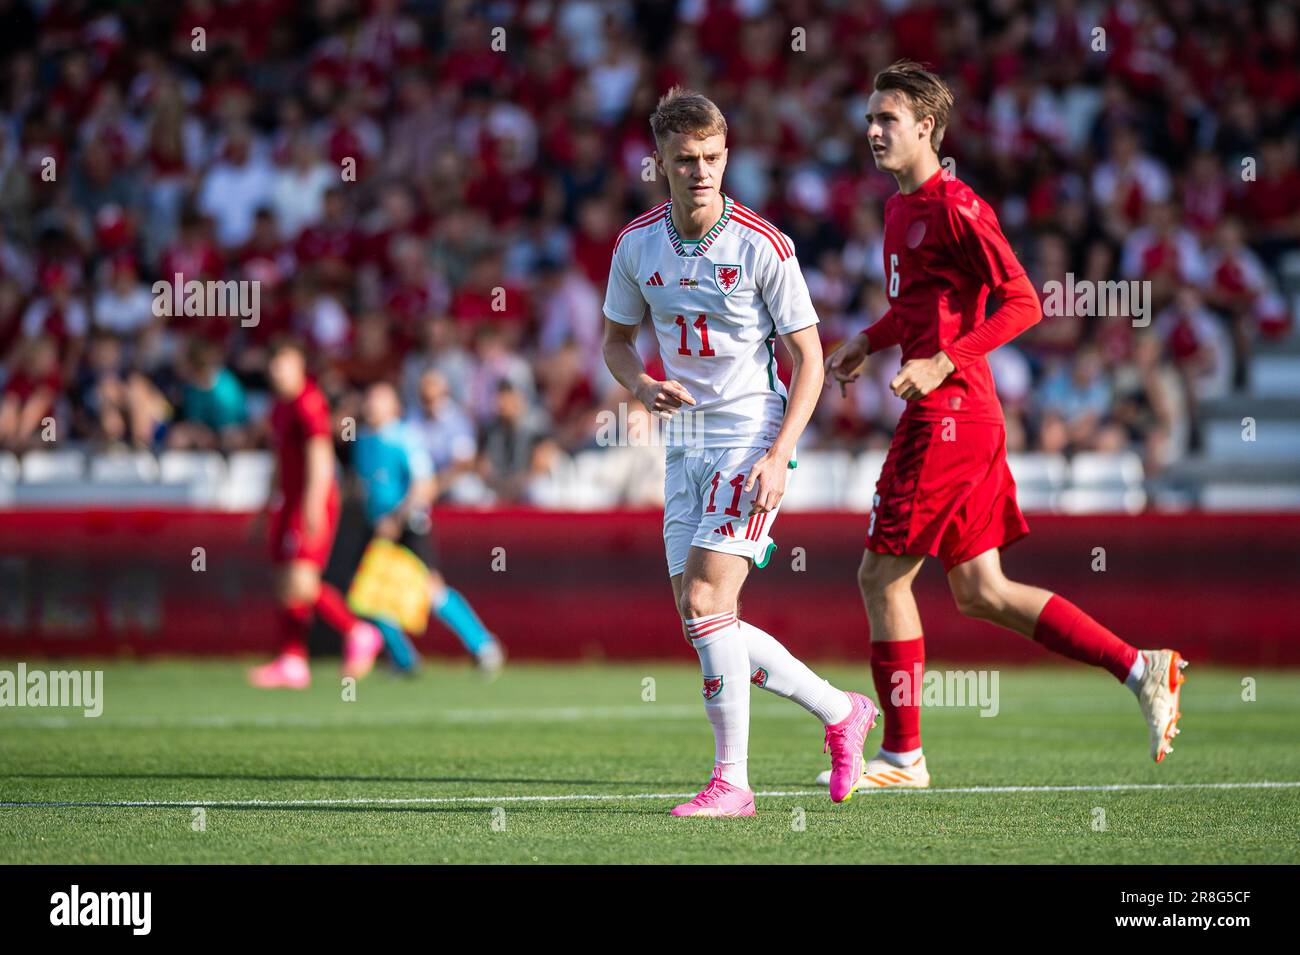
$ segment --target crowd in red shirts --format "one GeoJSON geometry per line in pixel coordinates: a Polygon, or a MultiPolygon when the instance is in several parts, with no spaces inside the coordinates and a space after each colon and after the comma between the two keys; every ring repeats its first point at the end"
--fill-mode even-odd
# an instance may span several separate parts
{"type": "MultiPolygon", "coordinates": [[[[1284,0],[1124,0],[1120,2],[733,0],[501,0],[176,0],[118,4],[85,0],[2,0],[0,112],[0,447],[18,451],[46,440],[231,450],[265,442],[265,347],[281,332],[307,341],[317,378],[343,416],[369,382],[394,379],[444,470],[476,476],[487,497],[518,498],[529,472],[594,444],[596,412],[626,399],[602,367],[600,309],[614,235],[628,219],[662,199],[647,119],[659,94],[679,82],[715,98],[730,121],[727,189],[792,235],[830,346],[883,312],[880,209],[895,183],[873,168],[862,119],[873,73],[902,55],[928,62],[952,83],[957,103],[941,151],[958,175],[990,200],[1035,284],[1138,279],[1150,283],[1149,323],[1105,316],[1051,316],[991,357],[1015,450],[1139,450],[1153,472],[1195,449],[1197,405],[1248,386],[1254,343],[1291,332],[1278,269],[1300,246],[1300,18],[1284,0]],[[228,315],[160,314],[157,280],[256,282],[256,324],[228,315]]],[[[852,449],[884,446],[901,406],[887,391],[897,354],[884,353],[848,398],[828,391],[805,444],[852,449]]]]}

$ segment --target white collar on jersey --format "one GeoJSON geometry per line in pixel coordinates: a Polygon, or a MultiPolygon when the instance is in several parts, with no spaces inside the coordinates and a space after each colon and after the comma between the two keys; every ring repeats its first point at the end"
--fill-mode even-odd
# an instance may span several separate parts
{"type": "Polygon", "coordinates": [[[664,216],[666,223],[666,233],[669,241],[678,256],[687,257],[703,255],[722,232],[731,217],[733,202],[729,196],[723,193],[724,207],[722,215],[708,232],[698,241],[693,250],[687,250],[673,223],[671,198],[665,207],[664,216]]]}

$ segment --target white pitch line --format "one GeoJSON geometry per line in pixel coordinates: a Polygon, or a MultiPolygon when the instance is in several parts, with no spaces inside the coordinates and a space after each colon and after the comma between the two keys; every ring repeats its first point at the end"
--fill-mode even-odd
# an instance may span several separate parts
{"type": "MultiPolygon", "coordinates": [[[[663,793],[526,795],[421,797],[362,797],[323,799],[173,800],[127,800],[111,801],[77,800],[55,801],[0,801],[0,808],[283,808],[327,806],[489,804],[565,802],[608,802],[691,798],[694,792],[663,793]]],[[[859,794],[886,792],[917,794],[990,794],[1153,791],[1188,789],[1232,790],[1237,789],[1300,789],[1300,781],[1258,781],[1249,782],[1020,786],[974,787],[902,790],[860,789],[859,794]]],[[[820,796],[825,794],[825,790],[792,790],[788,791],[759,791],[754,795],[767,798],[820,796]]]]}
{"type": "MultiPolygon", "coordinates": [[[[0,710],[0,729],[93,729],[116,728],[161,729],[226,729],[242,727],[329,730],[352,727],[412,726],[438,724],[511,723],[563,723],[596,720],[698,720],[702,711],[697,704],[656,702],[616,706],[560,706],[529,708],[495,707],[475,707],[367,712],[363,709],[344,714],[323,712],[316,714],[110,714],[90,720],[82,715],[16,714],[9,706],[0,710]]],[[[1106,713],[1114,710],[1113,706],[1068,701],[1003,701],[999,713],[1022,713],[1030,710],[1077,713],[1106,713]]],[[[803,709],[779,706],[775,700],[766,700],[754,709],[760,719],[807,720],[803,709]]],[[[1228,711],[1242,706],[1235,698],[1227,700],[1203,699],[1196,702],[1198,711],[1228,711]]],[[[1055,736],[1067,730],[1020,728],[1006,731],[1008,735],[1055,736]]],[[[978,706],[945,708],[978,711],[978,706]]]]}
{"type": "MultiPolygon", "coordinates": [[[[1260,781],[1254,782],[1139,784],[1110,784],[1098,785],[1012,786],[916,789],[907,791],[921,793],[948,794],[1093,792],[1193,789],[1277,789],[1300,788],[1300,781],[1260,781]]],[[[891,791],[886,789],[859,789],[857,793],[891,791]]]]}
{"type": "MultiPolygon", "coordinates": [[[[589,720],[672,719],[698,719],[703,711],[698,705],[648,703],[634,706],[579,706],[532,708],[469,708],[370,713],[363,711],[344,714],[294,715],[277,714],[253,715],[202,714],[173,716],[141,714],[107,715],[91,720],[81,716],[35,715],[0,718],[0,727],[24,727],[45,729],[122,727],[154,729],[173,728],[219,729],[243,727],[329,729],[399,725],[555,722],[580,722],[589,720]]],[[[803,711],[781,710],[781,716],[804,716],[803,711]]]]}

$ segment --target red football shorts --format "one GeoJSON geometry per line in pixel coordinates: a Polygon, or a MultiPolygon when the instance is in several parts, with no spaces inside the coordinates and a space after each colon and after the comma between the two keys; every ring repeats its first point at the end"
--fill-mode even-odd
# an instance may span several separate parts
{"type": "Polygon", "coordinates": [[[878,481],[866,541],[866,549],[882,554],[939,556],[946,571],[991,549],[1006,547],[1028,533],[1028,526],[1016,502],[1015,484],[1006,460],[1004,423],[957,420],[933,421],[904,419],[899,422],[878,481]]]}
{"type": "Polygon", "coordinates": [[[340,503],[337,494],[331,494],[327,500],[324,520],[314,538],[308,539],[304,533],[302,523],[302,506],[300,502],[289,502],[271,514],[269,525],[269,541],[273,563],[281,564],[296,561],[309,561],[323,570],[327,564],[339,523],[340,503]]]}

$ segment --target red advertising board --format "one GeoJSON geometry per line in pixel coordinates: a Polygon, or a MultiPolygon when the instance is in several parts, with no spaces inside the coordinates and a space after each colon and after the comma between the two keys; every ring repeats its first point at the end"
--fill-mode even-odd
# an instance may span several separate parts
{"type": "MultiPolygon", "coordinates": [[[[129,654],[145,655],[265,653],[274,647],[275,625],[267,550],[249,515],[178,510],[23,511],[0,512],[0,657],[129,654]]],[[[1031,535],[1003,555],[1007,575],[1058,591],[1126,638],[1142,646],[1176,646],[1196,662],[1300,665],[1300,515],[1188,515],[1031,517],[1031,535]]],[[[655,512],[565,513],[519,510],[485,512],[438,510],[435,523],[443,573],[471,601],[517,659],[692,657],[676,621],[663,558],[660,516],[655,512]]],[[[859,514],[783,513],[776,535],[780,549],[765,569],[753,573],[742,596],[742,615],[809,659],[866,659],[868,630],[854,579],[866,521],[859,514]]],[[[1024,638],[963,617],[955,611],[940,566],[930,561],[915,587],[931,658],[958,661],[1044,662],[1047,655],[1024,638]]],[[[426,652],[455,652],[452,639],[436,623],[421,641],[426,652]]]]}

